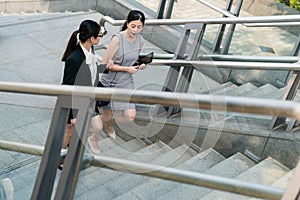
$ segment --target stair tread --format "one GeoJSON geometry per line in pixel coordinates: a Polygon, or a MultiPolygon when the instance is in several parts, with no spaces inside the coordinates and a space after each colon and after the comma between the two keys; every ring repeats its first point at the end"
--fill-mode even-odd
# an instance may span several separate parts
{"type": "MultiPolygon", "coordinates": [[[[160,196],[171,190],[178,185],[180,184],[178,183],[166,180],[156,178],[152,178],[151,180],[140,185],[125,193],[124,196],[129,195],[126,193],[129,193],[136,196],[140,199],[155,199],[160,196]]],[[[196,171],[200,172],[204,171],[210,167],[225,159],[224,157],[214,150],[213,149],[209,149],[200,153],[181,164],[176,167],[176,168],[185,170],[196,171]]]]}
{"type": "Polygon", "coordinates": [[[172,148],[166,144],[161,141],[157,141],[159,142],[155,142],[155,143],[143,148],[139,151],[128,156],[127,159],[130,160],[142,162],[149,162],[154,159],[162,155],[167,152],[172,150],[172,148]]]}
{"type": "MultiPolygon", "coordinates": [[[[141,171],[143,172],[131,173],[125,173],[122,175],[118,177],[107,182],[106,182],[105,186],[109,188],[116,195],[121,195],[125,193],[133,188],[150,180],[151,178],[138,174],[146,171],[141,171]],[[122,187],[119,186],[121,185],[122,187]]],[[[147,158],[148,159],[143,158],[143,162],[146,162],[150,164],[156,164],[160,166],[165,166],[171,162],[173,161],[170,161],[166,160],[166,155],[171,156],[171,155],[175,150],[171,148],[165,144],[167,146],[162,146],[160,150],[158,151],[156,150],[155,156],[142,156],[147,158]]]]}
{"type": "MultiPolygon", "coordinates": [[[[98,185],[105,184],[106,182],[124,174],[126,173],[116,170],[111,170],[115,167],[111,165],[109,167],[113,168],[112,169],[102,168],[92,167],[96,170],[88,174],[86,172],[84,177],[84,175],[81,176],[80,180],[85,182],[89,187],[91,189],[95,188],[98,185]]],[[[129,152],[130,151],[116,150],[118,151],[111,149],[107,152],[109,152],[114,155],[118,155],[114,152],[122,152],[124,153],[117,156],[117,158],[127,159],[131,157],[131,158],[135,157],[132,155],[139,155],[140,158],[142,154],[149,152],[154,151],[158,148],[160,148],[165,146],[167,145],[160,141],[154,144],[141,148],[138,145],[137,151],[129,152]]],[[[138,141],[125,142],[124,145],[129,144],[132,142],[140,142],[140,140],[136,140],[138,141]]],[[[111,139],[107,139],[112,143],[111,139]]],[[[104,151],[103,156],[105,153],[104,151]]]]}
{"type": "MultiPolygon", "coordinates": [[[[238,177],[237,176],[250,168],[256,164],[251,160],[242,154],[241,153],[237,153],[232,156],[215,165],[202,173],[207,174],[208,174],[216,176],[220,176],[230,178],[238,177]]],[[[209,188],[202,187],[185,184],[180,184],[180,185],[164,195],[158,198],[159,199],[163,200],[164,199],[186,199],[186,194],[189,194],[189,199],[198,199],[202,196],[204,196],[213,190],[209,188]]]]}
{"type": "Polygon", "coordinates": [[[247,93],[245,93],[241,96],[247,97],[251,97],[262,98],[268,97],[269,94],[274,94],[275,91],[275,94],[278,90],[279,89],[274,86],[270,84],[266,84],[262,86],[247,93]]]}
{"type": "Polygon", "coordinates": [[[129,155],[138,151],[147,146],[149,146],[142,141],[142,140],[136,138],[131,140],[130,140],[119,145],[113,144],[115,143],[110,143],[110,148],[103,149],[103,147],[100,143],[99,145],[102,152],[101,155],[119,158],[123,158],[129,156],[129,155]]]}
{"type": "MultiPolygon", "coordinates": [[[[272,186],[285,189],[287,188],[289,181],[292,176],[294,172],[294,170],[290,170],[290,171],[285,174],[285,175],[280,178],[275,182],[270,186],[272,186]]],[[[256,198],[251,198],[248,200],[262,200],[264,199],[256,198]]]]}
{"type": "Polygon", "coordinates": [[[209,88],[209,90],[204,91],[203,94],[211,94],[217,92],[226,90],[224,89],[232,86],[236,84],[232,83],[233,82],[227,82],[221,85],[218,85],[211,88],[209,88]]]}
{"type": "MultiPolygon", "coordinates": [[[[280,163],[273,159],[269,157],[268,157],[248,170],[236,177],[237,180],[246,181],[248,182],[261,184],[265,185],[269,185],[273,183],[286,174],[289,170],[289,169],[284,166],[280,163]]],[[[227,200],[232,200],[236,199],[237,200],[248,199],[249,197],[241,195],[239,195],[227,192],[219,191],[215,190],[217,191],[213,191],[201,199],[202,200],[217,199],[224,200],[229,199],[227,200]]]]}
{"type": "Polygon", "coordinates": [[[247,83],[242,85],[237,88],[235,88],[226,92],[227,95],[230,96],[238,96],[242,95],[241,96],[245,93],[247,93],[257,88],[257,87],[250,83],[247,83]]]}
{"type": "MultiPolygon", "coordinates": [[[[111,169],[92,167],[96,170],[90,173],[85,173],[81,176],[80,180],[86,182],[86,184],[92,189],[98,185],[96,184],[104,184],[113,179],[127,173],[116,170],[111,170],[115,167],[113,165],[109,165],[111,169]],[[87,181],[83,180],[85,179],[89,181],[87,181]]],[[[161,153],[163,151],[160,149],[166,150],[170,150],[171,148],[167,146],[167,145],[160,141],[153,144],[140,149],[139,150],[135,152],[125,153],[120,157],[118,158],[127,159],[132,159],[130,160],[137,159],[143,159],[143,161],[149,160],[153,159],[153,157],[157,156],[157,153],[161,153]],[[151,154],[154,150],[155,154],[151,154]]]]}
{"type": "MultiPolygon", "coordinates": [[[[121,174],[121,175],[105,181],[105,187],[111,188],[110,189],[110,191],[115,195],[120,195],[124,193],[132,188],[137,186],[145,182],[150,180],[151,178],[137,174],[127,173],[126,173],[121,174]],[[122,187],[118,186],[122,185],[122,187]]],[[[174,160],[177,160],[176,159],[180,160],[180,156],[184,153],[186,153],[191,156],[193,155],[193,151],[189,150],[187,145],[183,145],[175,149],[167,148],[168,146],[161,142],[157,142],[159,143],[155,145],[153,144],[151,148],[149,147],[145,149],[147,150],[141,150],[138,152],[146,152],[144,153],[150,152],[152,148],[153,149],[158,152],[157,149],[165,149],[159,153],[163,153],[163,151],[166,151],[166,153],[162,155],[155,158],[152,156],[146,156],[144,157],[148,157],[148,163],[153,164],[157,164],[161,162],[163,162],[162,166],[172,163],[173,160],[169,161],[167,160],[166,162],[166,157],[171,157],[172,155],[174,160]]],[[[188,159],[190,157],[185,156],[185,159],[188,159]]],[[[98,190],[98,188],[93,188],[93,190],[98,190]]]]}
{"type": "Polygon", "coordinates": [[[211,93],[211,94],[216,95],[227,95],[228,91],[232,90],[236,90],[238,87],[238,86],[234,84],[235,85],[231,85],[228,87],[224,87],[224,89],[221,89],[217,91],[211,93]]]}

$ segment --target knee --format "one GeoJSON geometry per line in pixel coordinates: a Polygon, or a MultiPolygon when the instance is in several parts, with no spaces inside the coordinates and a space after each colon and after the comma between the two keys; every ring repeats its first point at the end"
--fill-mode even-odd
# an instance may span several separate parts
{"type": "Polygon", "coordinates": [[[91,132],[94,133],[98,133],[102,131],[103,125],[100,117],[99,116],[95,116],[97,117],[92,118],[90,129],[91,132]]]}
{"type": "Polygon", "coordinates": [[[129,122],[133,122],[134,121],[136,116],[134,115],[130,115],[126,116],[126,117],[129,122]]]}
{"type": "Polygon", "coordinates": [[[99,125],[97,126],[91,126],[90,131],[92,133],[100,133],[101,132],[103,127],[99,125]]]}
{"type": "Polygon", "coordinates": [[[111,122],[113,119],[112,115],[102,115],[101,118],[101,120],[105,123],[111,122]]]}

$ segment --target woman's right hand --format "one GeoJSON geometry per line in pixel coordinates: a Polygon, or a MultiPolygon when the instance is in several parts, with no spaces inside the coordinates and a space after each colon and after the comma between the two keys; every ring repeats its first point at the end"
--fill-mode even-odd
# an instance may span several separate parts
{"type": "Polygon", "coordinates": [[[131,67],[126,67],[128,68],[127,71],[129,73],[134,74],[139,70],[135,67],[137,66],[129,66],[131,67]]]}
{"type": "Polygon", "coordinates": [[[110,70],[113,68],[114,62],[112,60],[108,60],[110,61],[108,62],[106,68],[110,70]]]}

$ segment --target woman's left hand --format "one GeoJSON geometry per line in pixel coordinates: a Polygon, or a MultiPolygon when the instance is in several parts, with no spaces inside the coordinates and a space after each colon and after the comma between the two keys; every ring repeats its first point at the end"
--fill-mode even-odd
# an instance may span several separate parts
{"type": "Polygon", "coordinates": [[[139,65],[138,69],[139,69],[143,70],[147,68],[147,65],[146,64],[143,64],[139,65]]]}

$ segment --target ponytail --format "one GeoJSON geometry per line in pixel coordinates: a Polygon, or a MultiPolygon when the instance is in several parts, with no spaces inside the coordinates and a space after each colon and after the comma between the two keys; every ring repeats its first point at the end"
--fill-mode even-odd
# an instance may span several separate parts
{"type": "Polygon", "coordinates": [[[63,55],[61,60],[64,62],[65,62],[67,58],[71,53],[77,46],[78,42],[78,40],[83,43],[87,41],[88,39],[92,37],[97,38],[100,30],[101,30],[101,25],[96,22],[92,20],[84,20],[80,25],[78,30],[74,31],[71,36],[68,43],[65,51],[63,55]],[[77,36],[78,34],[78,38],[77,36]]]}
{"type": "Polygon", "coordinates": [[[64,62],[66,61],[66,59],[75,48],[76,48],[77,44],[77,34],[79,34],[79,31],[77,30],[73,32],[70,38],[65,51],[61,60],[64,62]]]}

